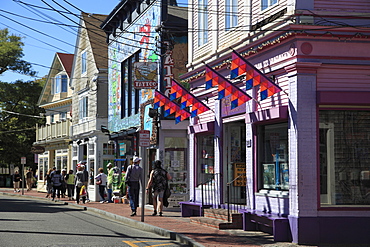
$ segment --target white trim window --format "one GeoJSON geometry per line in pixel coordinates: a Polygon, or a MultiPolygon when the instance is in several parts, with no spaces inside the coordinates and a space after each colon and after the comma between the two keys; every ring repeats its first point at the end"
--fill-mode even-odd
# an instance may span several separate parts
{"type": "Polygon", "coordinates": [[[86,119],[88,116],[88,98],[87,94],[83,95],[82,95],[79,100],[79,119],[82,120],[86,119]]]}
{"type": "Polygon", "coordinates": [[[226,30],[230,30],[230,28],[236,27],[238,24],[238,0],[226,0],[225,9],[225,28],[226,30]]]}
{"type": "Polygon", "coordinates": [[[278,0],[261,0],[261,10],[264,10],[278,3],[278,0]]]}
{"type": "Polygon", "coordinates": [[[84,50],[81,54],[81,74],[85,74],[87,71],[87,52],[85,51],[84,50]]]}
{"type": "Polygon", "coordinates": [[[207,43],[208,43],[208,0],[199,0],[198,5],[198,45],[201,46],[207,43]]]}
{"type": "Polygon", "coordinates": [[[52,90],[52,94],[56,94],[60,93],[67,92],[67,86],[68,80],[67,75],[63,74],[57,74],[53,81],[52,90]]]}

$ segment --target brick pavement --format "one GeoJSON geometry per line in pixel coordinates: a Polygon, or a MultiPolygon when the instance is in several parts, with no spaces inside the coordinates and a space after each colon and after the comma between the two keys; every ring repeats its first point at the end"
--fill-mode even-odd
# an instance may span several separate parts
{"type": "MultiPolygon", "coordinates": [[[[151,206],[146,206],[144,210],[144,222],[142,222],[141,212],[141,208],[138,209],[138,216],[130,217],[131,211],[128,204],[121,204],[92,202],[84,204],[77,204],[73,201],[68,201],[68,198],[61,198],[60,202],[77,207],[86,207],[87,210],[95,210],[95,212],[107,213],[111,216],[123,216],[119,219],[128,219],[124,222],[140,228],[145,228],[146,224],[150,225],[153,228],[159,228],[179,234],[179,236],[185,236],[185,239],[190,239],[189,244],[195,246],[215,247],[222,246],[274,246],[281,247],[300,246],[292,243],[277,243],[273,241],[272,236],[261,232],[257,232],[238,230],[220,230],[196,224],[190,222],[189,218],[182,217],[179,208],[165,208],[164,211],[163,217],[157,216],[151,216],[153,210],[151,206]]],[[[52,203],[55,203],[50,200],[45,198],[46,193],[40,193],[34,189],[31,191],[24,190],[24,196],[39,199],[48,200],[52,203]]],[[[12,189],[1,188],[0,193],[4,194],[22,196],[21,193],[14,193],[12,189]]]]}

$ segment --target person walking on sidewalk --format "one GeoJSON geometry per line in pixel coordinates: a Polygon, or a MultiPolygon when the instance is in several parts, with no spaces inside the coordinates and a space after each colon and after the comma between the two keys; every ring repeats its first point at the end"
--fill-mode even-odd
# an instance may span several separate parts
{"type": "Polygon", "coordinates": [[[27,191],[30,191],[32,189],[33,181],[33,175],[32,168],[29,168],[26,174],[26,183],[27,191]]]}
{"type": "Polygon", "coordinates": [[[108,163],[107,166],[107,172],[108,170],[107,179],[107,185],[108,201],[109,203],[113,203],[112,199],[113,187],[113,181],[114,171],[113,167],[111,163],[108,163]]]}
{"type": "Polygon", "coordinates": [[[161,217],[163,213],[163,205],[164,193],[168,183],[168,180],[172,179],[171,175],[165,170],[161,167],[161,161],[157,160],[153,162],[154,167],[152,171],[151,171],[149,180],[146,189],[147,194],[149,194],[150,187],[152,189],[153,205],[154,211],[152,215],[154,216],[157,215],[157,211],[161,217]]]}
{"type": "Polygon", "coordinates": [[[104,172],[104,170],[103,168],[99,168],[98,171],[99,173],[96,177],[95,175],[96,184],[98,184],[99,188],[99,194],[101,198],[100,204],[105,202],[105,195],[104,197],[107,181],[107,176],[104,172]]]}
{"type": "Polygon", "coordinates": [[[53,191],[52,198],[53,202],[55,199],[56,194],[57,196],[58,201],[60,198],[62,182],[63,178],[62,177],[61,172],[60,170],[56,170],[53,175],[51,179],[53,186],[53,191]]]}
{"type": "Polygon", "coordinates": [[[17,169],[13,175],[13,182],[14,192],[20,192],[20,181],[22,181],[21,177],[18,170],[17,169]]]}
{"type": "Polygon", "coordinates": [[[67,184],[67,195],[69,199],[70,200],[74,200],[74,190],[75,188],[74,183],[75,175],[73,174],[73,170],[70,170],[68,174],[66,174],[65,179],[65,180],[67,184]]]}
{"type": "Polygon", "coordinates": [[[142,159],[142,158],[135,156],[134,156],[133,160],[133,164],[128,167],[127,170],[125,177],[125,180],[128,186],[128,191],[130,202],[130,206],[132,211],[131,216],[135,216],[136,214],[137,209],[139,205],[139,201],[140,183],[142,184],[143,180],[142,175],[143,177],[143,171],[142,167],[139,166],[142,159]]]}
{"type": "Polygon", "coordinates": [[[44,186],[46,182],[46,187],[47,193],[46,198],[48,198],[52,195],[53,189],[53,187],[51,179],[51,174],[53,171],[53,169],[49,169],[49,170],[45,176],[44,179],[44,186]]]}
{"type": "MultiPolygon", "coordinates": [[[[79,204],[80,200],[80,194],[82,186],[84,186],[84,183],[86,178],[84,175],[84,166],[79,164],[77,168],[78,170],[75,175],[75,179],[76,197],[76,203],[79,204]]],[[[86,201],[86,196],[82,196],[82,200],[84,204],[86,201]]]]}

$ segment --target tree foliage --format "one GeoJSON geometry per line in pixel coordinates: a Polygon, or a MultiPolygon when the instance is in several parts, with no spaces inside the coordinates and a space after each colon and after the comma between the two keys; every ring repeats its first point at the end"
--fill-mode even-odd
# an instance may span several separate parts
{"type": "Polygon", "coordinates": [[[21,37],[14,35],[10,35],[8,29],[0,29],[0,74],[4,73],[5,71],[10,70],[14,71],[31,76],[37,73],[31,69],[31,64],[21,59],[23,56],[23,48],[21,48],[25,45],[21,41],[21,37]]]}
{"type": "Polygon", "coordinates": [[[19,80],[13,83],[0,82],[0,164],[20,164],[21,157],[27,157],[27,164],[33,163],[34,155],[30,152],[33,143],[36,137],[36,132],[35,130],[36,124],[44,124],[44,118],[38,118],[44,110],[37,105],[42,90],[42,86],[45,82],[45,79],[25,82],[19,80]]]}

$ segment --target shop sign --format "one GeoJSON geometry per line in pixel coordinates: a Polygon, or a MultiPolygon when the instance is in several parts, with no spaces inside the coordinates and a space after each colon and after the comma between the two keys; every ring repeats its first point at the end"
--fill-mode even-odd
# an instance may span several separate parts
{"type": "Polygon", "coordinates": [[[41,146],[32,146],[31,149],[31,153],[36,154],[41,154],[45,152],[45,148],[41,146]]]}
{"type": "Polygon", "coordinates": [[[246,186],[246,164],[244,163],[234,163],[234,186],[246,186]]]}
{"type": "Polygon", "coordinates": [[[158,87],[158,63],[154,62],[135,62],[134,65],[134,88],[137,89],[157,89],[158,87]]]}

